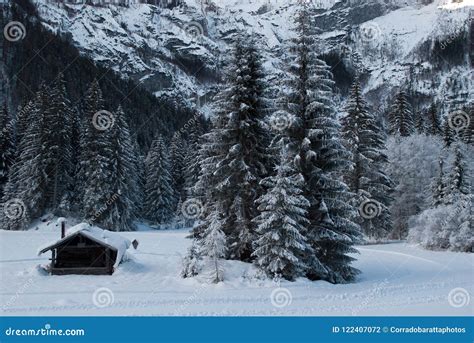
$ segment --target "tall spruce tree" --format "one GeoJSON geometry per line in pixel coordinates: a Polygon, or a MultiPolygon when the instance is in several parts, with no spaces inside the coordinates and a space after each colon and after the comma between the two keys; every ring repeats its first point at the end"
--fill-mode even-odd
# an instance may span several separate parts
{"type": "MultiPolygon", "coordinates": [[[[293,280],[298,277],[305,275],[306,269],[304,254],[313,253],[304,236],[307,232],[309,222],[306,218],[309,203],[303,195],[304,177],[294,169],[293,158],[289,155],[286,146],[281,146],[280,164],[276,167],[276,175],[264,179],[260,182],[268,191],[257,200],[260,215],[253,220],[258,224],[257,232],[259,236],[254,245],[255,249],[254,253],[256,265],[270,277],[274,279],[284,278],[288,280],[293,280]]],[[[282,139],[280,145],[284,144],[282,139]]]]}
{"type": "Polygon", "coordinates": [[[5,207],[9,203],[13,202],[16,209],[14,215],[7,215],[6,211],[2,211],[2,222],[6,230],[19,230],[26,229],[31,220],[41,215],[44,208],[43,200],[44,194],[45,175],[43,169],[44,151],[42,147],[43,110],[44,102],[47,97],[47,89],[43,84],[36,94],[34,100],[29,103],[28,110],[24,114],[29,124],[21,138],[19,144],[15,161],[10,170],[9,177],[4,189],[4,195],[2,201],[5,207]]]}
{"type": "MultiPolygon", "coordinates": [[[[198,157],[198,162],[199,168],[198,179],[192,192],[200,197],[204,206],[201,216],[203,219],[199,224],[194,226],[192,232],[192,237],[200,242],[206,229],[210,224],[211,204],[221,201],[220,208],[228,208],[230,199],[226,199],[223,195],[221,188],[209,186],[217,184],[222,176],[221,172],[217,168],[220,162],[224,159],[226,154],[225,147],[223,142],[226,137],[225,127],[227,124],[227,114],[223,108],[218,104],[225,104],[224,100],[228,95],[227,89],[223,89],[217,94],[215,110],[211,118],[211,129],[200,138],[200,145],[198,157]]],[[[225,222],[228,217],[224,214],[223,219],[225,222]]]]}
{"type": "Polygon", "coordinates": [[[174,213],[173,205],[174,203],[174,194],[172,186],[171,166],[169,159],[169,153],[161,136],[152,142],[152,145],[145,161],[145,168],[146,172],[145,181],[145,194],[144,217],[154,223],[161,225],[168,224],[173,217],[174,213]]]}
{"type": "Polygon", "coordinates": [[[199,176],[200,171],[199,160],[200,142],[200,138],[204,132],[201,121],[199,120],[193,120],[190,124],[187,145],[187,150],[185,155],[184,166],[184,181],[186,197],[188,199],[194,198],[198,196],[195,186],[196,186],[199,176]]]}
{"type": "Polygon", "coordinates": [[[13,135],[14,134],[12,122],[10,117],[8,113],[6,104],[0,108],[0,200],[3,195],[3,189],[8,179],[8,175],[11,165],[13,164],[15,151],[13,135]]]}
{"type": "Polygon", "coordinates": [[[296,37],[291,43],[289,48],[287,85],[285,93],[287,105],[285,109],[294,119],[288,130],[290,154],[294,157],[294,163],[303,176],[306,184],[304,195],[310,203],[308,214],[309,225],[306,237],[315,254],[306,254],[308,268],[307,275],[310,279],[324,279],[335,283],[352,281],[359,271],[350,265],[354,258],[347,255],[356,251],[352,246],[360,237],[360,227],[352,221],[357,212],[349,202],[350,194],[340,176],[343,170],[351,165],[349,153],[342,143],[340,135],[340,127],[335,115],[335,106],[332,100],[334,83],[328,66],[316,56],[314,49],[316,33],[312,27],[307,3],[302,3],[296,18],[296,37]]]}
{"type": "Polygon", "coordinates": [[[171,141],[170,150],[171,173],[172,179],[172,185],[174,193],[174,199],[173,208],[174,210],[178,209],[178,204],[185,200],[185,181],[184,177],[185,161],[185,153],[187,149],[185,141],[178,130],[173,136],[171,141]]]}
{"type": "Polygon", "coordinates": [[[391,134],[395,135],[399,135],[403,137],[409,136],[414,133],[415,128],[413,114],[409,103],[406,95],[404,91],[400,91],[397,95],[394,102],[390,116],[390,130],[391,134]]]}
{"type": "MultiPolygon", "coordinates": [[[[29,125],[29,116],[34,106],[36,96],[29,100],[22,105],[24,106],[19,106],[17,115],[15,123],[15,133],[16,131],[15,140],[15,144],[18,149],[19,144],[29,125]]],[[[16,152],[16,157],[18,154],[16,152]]]]}
{"type": "Polygon", "coordinates": [[[342,135],[346,142],[347,148],[351,152],[353,167],[344,173],[345,179],[350,191],[355,195],[355,204],[358,208],[364,201],[371,200],[378,204],[379,211],[376,217],[369,219],[359,216],[357,220],[367,238],[374,240],[385,238],[392,229],[392,222],[389,209],[392,199],[390,195],[393,191],[394,184],[385,172],[388,163],[388,159],[384,152],[385,148],[385,138],[374,116],[369,112],[367,104],[363,98],[360,84],[357,80],[353,85],[347,106],[347,115],[342,120],[342,135]]]}
{"type": "Polygon", "coordinates": [[[436,106],[433,102],[428,110],[428,122],[427,133],[431,135],[441,135],[442,131],[440,119],[436,106]]]}
{"type": "Polygon", "coordinates": [[[137,163],[136,159],[137,154],[133,144],[125,114],[120,105],[114,113],[115,118],[115,122],[111,129],[111,143],[112,157],[114,162],[112,168],[109,181],[112,187],[113,196],[109,200],[106,211],[102,219],[101,224],[106,228],[110,230],[121,231],[130,231],[135,229],[133,222],[137,214],[137,199],[139,192],[138,186],[137,163]]]}
{"type": "Polygon", "coordinates": [[[469,184],[470,180],[469,173],[465,159],[464,155],[461,149],[461,145],[459,143],[455,145],[454,154],[454,159],[451,172],[447,186],[448,187],[447,192],[448,192],[447,201],[449,203],[453,203],[459,200],[459,198],[470,193],[470,186],[469,184]]]}
{"type": "Polygon", "coordinates": [[[104,109],[104,105],[101,88],[95,79],[91,85],[85,97],[85,104],[83,114],[83,119],[81,125],[81,152],[79,160],[79,171],[77,180],[82,183],[79,191],[81,195],[80,200],[80,210],[85,219],[94,224],[106,226],[107,229],[116,230],[116,228],[111,227],[110,214],[110,204],[114,202],[117,196],[115,192],[114,185],[110,182],[116,171],[115,166],[115,158],[112,146],[112,131],[114,119],[113,115],[108,111],[104,109]]]}
{"type": "Polygon", "coordinates": [[[58,210],[61,202],[69,202],[72,195],[67,192],[71,190],[72,178],[72,147],[71,143],[72,127],[72,115],[71,106],[67,98],[65,84],[62,74],[59,74],[51,88],[48,103],[44,105],[42,131],[42,146],[44,150],[43,163],[42,169],[45,171],[44,191],[45,193],[44,206],[54,212],[58,210]]]}
{"type": "MultiPolygon", "coordinates": [[[[232,66],[228,73],[228,77],[226,85],[219,96],[218,111],[214,120],[214,126],[209,134],[204,136],[205,141],[203,145],[200,182],[199,188],[204,189],[212,186],[215,190],[207,191],[204,196],[206,203],[216,204],[225,213],[222,228],[227,240],[228,248],[228,258],[250,261],[252,252],[252,243],[255,238],[255,224],[253,220],[258,213],[254,205],[256,199],[264,192],[259,184],[260,180],[266,176],[268,172],[269,157],[267,152],[268,144],[268,136],[264,122],[266,102],[264,98],[260,57],[251,44],[244,44],[242,40],[238,40],[235,48],[232,66]]],[[[205,219],[198,230],[203,233],[211,223],[205,219]]]]}

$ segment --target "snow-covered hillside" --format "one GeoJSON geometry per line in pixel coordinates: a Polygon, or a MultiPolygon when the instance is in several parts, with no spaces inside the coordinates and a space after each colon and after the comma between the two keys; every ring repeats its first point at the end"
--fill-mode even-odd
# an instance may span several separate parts
{"type": "Polygon", "coordinates": [[[183,279],[179,276],[181,259],[191,241],[184,239],[188,231],[141,231],[122,234],[127,238],[139,240],[140,244],[137,250],[132,252],[129,261],[122,264],[112,276],[48,276],[37,267],[48,262],[48,256],[36,257],[38,248],[59,238],[58,227],[43,227],[39,229],[19,232],[0,230],[0,270],[1,280],[0,299],[2,315],[316,315],[320,316],[347,315],[474,315],[473,304],[469,300],[469,294],[474,294],[473,254],[425,251],[415,246],[399,243],[358,247],[360,254],[355,264],[362,272],[357,283],[342,285],[333,285],[323,281],[313,282],[303,279],[278,285],[268,280],[255,279],[256,271],[252,265],[236,261],[225,261],[225,281],[216,285],[206,281],[203,274],[197,278],[183,279]]]}
{"type": "MultiPolygon", "coordinates": [[[[267,66],[270,72],[279,60],[279,49],[284,41],[292,35],[292,20],[297,2],[288,0],[236,0],[214,1],[186,0],[184,5],[170,9],[150,5],[136,4],[127,8],[114,6],[96,7],[81,5],[60,5],[44,0],[36,0],[44,25],[71,38],[75,45],[94,60],[142,83],[157,94],[163,91],[182,94],[193,101],[199,96],[205,101],[207,95],[213,95],[212,89],[218,79],[223,56],[236,32],[243,31],[257,39],[268,62],[267,66]]],[[[436,40],[449,41],[460,31],[469,29],[469,15],[472,19],[473,0],[465,0],[459,4],[453,4],[446,0],[436,0],[426,6],[415,0],[406,2],[394,1],[343,1],[328,0],[311,2],[316,8],[315,22],[321,30],[322,44],[321,53],[338,53],[347,69],[356,68],[366,73],[365,91],[370,93],[374,102],[388,102],[393,87],[407,87],[408,79],[412,78],[413,87],[423,98],[439,100],[461,96],[463,102],[474,98],[472,71],[467,57],[463,63],[438,70],[435,78],[430,74],[436,69],[434,53],[430,50],[436,40]],[[453,84],[453,79],[458,85],[456,89],[453,84]],[[355,63],[354,56],[359,57],[355,63]]],[[[454,99],[453,107],[460,101],[454,99]]]]}

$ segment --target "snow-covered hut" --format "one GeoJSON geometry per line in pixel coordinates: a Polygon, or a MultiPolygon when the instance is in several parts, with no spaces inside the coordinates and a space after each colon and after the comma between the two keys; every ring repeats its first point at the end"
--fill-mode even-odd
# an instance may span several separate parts
{"type": "Polygon", "coordinates": [[[61,239],[41,249],[38,254],[38,256],[50,250],[52,251],[52,255],[50,267],[50,273],[54,275],[77,274],[92,274],[97,275],[108,274],[112,274],[123,259],[127,250],[132,244],[129,240],[114,232],[108,231],[86,223],[82,223],[70,228],[66,231],[63,226],[61,233],[61,239]]]}

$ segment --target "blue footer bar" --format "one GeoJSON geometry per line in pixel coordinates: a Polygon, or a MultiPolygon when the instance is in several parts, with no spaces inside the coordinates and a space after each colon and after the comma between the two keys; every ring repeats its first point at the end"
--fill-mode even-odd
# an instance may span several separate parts
{"type": "Polygon", "coordinates": [[[305,342],[331,342],[403,342],[459,342],[474,343],[474,317],[469,317],[0,317],[1,331],[0,342],[129,342],[133,343],[142,342],[164,343],[179,342],[202,342],[211,343],[240,342],[244,343],[283,342],[294,343],[305,342]]]}

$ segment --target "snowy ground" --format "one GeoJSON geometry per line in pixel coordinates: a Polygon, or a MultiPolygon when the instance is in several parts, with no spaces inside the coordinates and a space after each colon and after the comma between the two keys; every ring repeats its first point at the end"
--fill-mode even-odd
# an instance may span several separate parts
{"type": "Polygon", "coordinates": [[[349,315],[474,315],[473,300],[469,301],[469,294],[474,294],[474,254],[426,251],[414,246],[400,243],[359,247],[360,252],[356,267],[363,271],[357,283],[346,285],[334,285],[324,282],[311,282],[301,279],[295,282],[281,282],[280,287],[272,282],[259,280],[251,277],[256,272],[250,265],[238,262],[226,262],[226,281],[218,285],[208,284],[202,280],[190,279],[183,280],[179,276],[181,258],[190,242],[185,237],[188,231],[144,231],[123,234],[128,238],[140,240],[140,246],[132,254],[131,260],[122,264],[113,276],[48,276],[41,272],[37,265],[48,263],[49,253],[39,259],[36,254],[39,247],[58,238],[58,229],[43,229],[24,232],[11,232],[0,230],[0,301],[2,315],[279,315],[314,315],[318,316],[349,315]]]}

